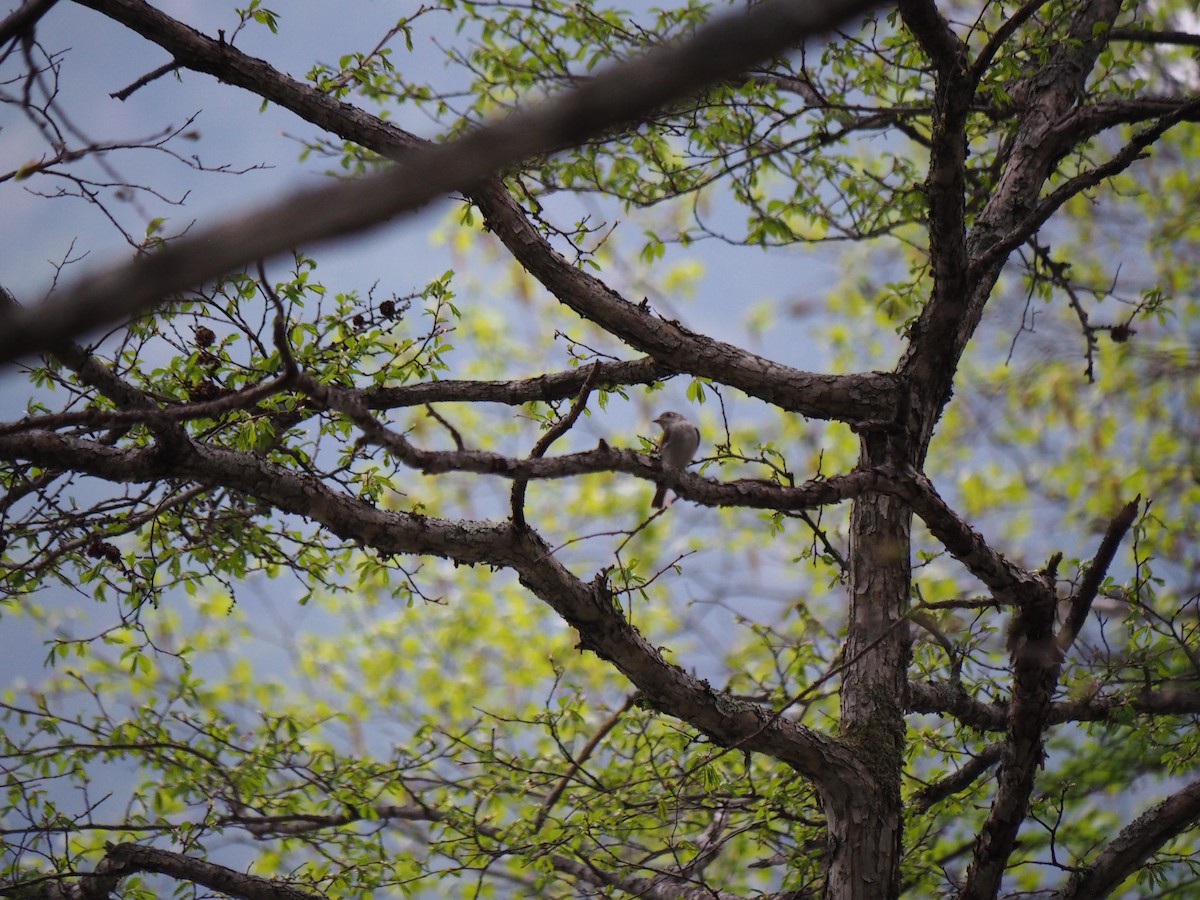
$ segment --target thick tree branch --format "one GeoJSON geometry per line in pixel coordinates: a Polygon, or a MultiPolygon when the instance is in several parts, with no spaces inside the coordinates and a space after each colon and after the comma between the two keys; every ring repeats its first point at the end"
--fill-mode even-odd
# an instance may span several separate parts
{"type": "Polygon", "coordinates": [[[1111,41],[1125,41],[1152,44],[1171,44],[1185,46],[1200,47],[1200,34],[1191,33],[1175,30],[1167,30],[1163,31],[1139,28],[1112,28],[1108,36],[1111,41]]]}
{"type": "MultiPolygon", "coordinates": [[[[862,0],[823,4],[770,0],[742,15],[715,20],[688,40],[660,48],[592,78],[586,84],[445,145],[432,147],[363,113],[276,73],[271,67],[172,20],[140,0],[79,0],[164,46],[183,66],[213,73],[288,108],[332,132],[356,140],[358,127],[377,138],[365,146],[387,144],[387,156],[404,156],[401,163],[376,176],[298,194],[269,209],[195,233],[133,263],[88,276],[66,294],[0,321],[0,361],[36,350],[59,338],[123,319],[153,306],[167,293],[188,289],[254,260],[326,237],[349,234],[456,190],[472,193],[493,228],[501,225],[511,199],[490,173],[607,131],[718,80],[738,75],[753,63],[825,31],[873,5],[862,0]]],[[[565,283],[549,287],[574,309],[661,360],[696,358],[688,334],[625,302],[594,281],[586,284],[588,303],[564,297],[565,283]]],[[[756,395],[786,393],[790,370],[752,359],[757,375],[756,395]]],[[[833,417],[847,406],[848,395],[839,382],[838,395],[814,402],[798,399],[796,404],[833,417]]],[[[554,260],[540,244],[518,258],[532,271],[527,255],[537,256],[563,280],[571,266],[554,260]]],[[[714,344],[705,356],[728,363],[732,348],[714,344]]],[[[511,237],[528,237],[526,230],[508,228],[511,237]]],[[[887,416],[886,407],[864,417],[887,416]]]]}
{"type": "MultiPolygon", "coordinates": [[[[176,458],[153,447],[119,448],[104,443],[51,432],[36,431],[0,436],[0,459],[83,472],[120,483],[143,483],[159,479],[184,477],[206,483],[210,482],[194,464],[195,457],[221,459],[223,468],[268,467],[272,470],[288,471],[255,456],[210,445],[196,444],[176,458]]],[[[417,448],[400,435],[385,429],[362,409],[350,417],[364,429],[366,442],[383,446],[413,468],[426,473],[469,472],[518,479],[555,479],[602,472],[620,472],[652,481],[663,476],[657,459],[635,451],[603,445],[588,451],[549,457],[520,459],[475,449],[434,451],[417,448]]],[[[679,474],[679,496],[709,507],[742,506],[750,508],[801,511],[848,500],[869,491],[893,491],[896,483],[884,473],[860,469],[847,474],[812,480],[795,487],[748,479],[720,482],[689,473],[679,474]]],[[[310,476],[291,473],[299,479],[310,476]]]]}
{"type": "Polygon", "coordinates": [[[108,900],[122,877],[141,872],[163,874],[175,879],[203,886],[228,896],[245,900],[321,900],[320,895],[301,890],[278,879],[267,879],[236,871],[223,866],[170,851],[144,845],[126,843],[111,846],[94,873],[80,879],[79,900],[108,900]]]}
{"type": "MultiPolygon", "coordinates": [[[[1052,704],[1047,719],[1047,725],[1081,722],[1107,722],[1120,725],[1127,722],[1131,713],[1140,716],[1200,716],[1200,691],[1167,687],[1137,691],[1117,691],[1086,698],[1059,701],[1052,704]]],[[[972,698],[960,684],[947,682],[909,682],[909,712],[951,716],[967,727],[988,732],[1002,731],[1005,726],[1007,705],[999,702],[988,703],[972,698]]]]}
{"type": "Polygon", "coordinates": [[[1163,844],[1200,820],[1200,781],[1194,781],[1139,816],[1122,829],[1115,839],[1087,865],[1075,870],[1065,886],[1053,895],[1054,900],[1086,900],[1110,895],[1163,844]]]}
{"type": "Polygon", "coordinates": [[[13,38],[29,31],[59,0],[28,0],[0,22],[0,46],[13,38]]]}
{"type": "MultiPolygon", "coordinates": [[[[769,754],[813,779],[826,798],[850,810],[871,790],[872,777],[854,755],[833,740],[752,703],[736,700],[669,662],[625,618],[603,578],[584,583],[558,562],[551,549],[532,529],[518,529],[507,523],[449,520],[382,509],[339,492],[316,479],[244,453],[196,444],[180,456],[168,457],[149,448],[120,450],[57,434],[34,433],[0,438],[0,459],[16,449],[13,441],[40,448],[40,457],[53,462],[72,461],[72,469],[121,483],[179,478],[236,491],[270,504],[281,512],[306,517],[342,539],[357,541],[384,554],[417,554],[513,569],[524,585],[580,633],[582,649],[589,649],[624,673],[654,707],[697,728],[720,745],[769,754]]],[[[645,468],[647,478],[659,474],[653,461],[631,451],[596,450],[591,453],[645,468]]],[[[510,460],[514,472],[528,472],[554,462],[550,459],[510,460]]],[[[849,478],[870,485],[870,474],[856,473],[849,478]]]]}
{"type": "Polygon", "coordinates": [[[1003,731],[1007,705],[1000,703],[986,703],[971,696],[960,682],[933,681],[921,682],[910,681],[908,687],[909,711],[914,713],[947,715],[952,717],[965,726],[982,731],[1003,731]]]}
{"type": "Polygon", "coordinates": [[[1061,656],[1054,641],[1053,628],[1056,600],[1052,572],[1047,572],[1040,584],[1030,585],[1024,595],[1017,597],[1010,634],[1013,689],[1006,716],[1005,734],[996,790],[989,813],[977,840],[973,857],[958,897],[964,900],[990,900],[997,896],[1008,860],[1015,846],[1017,834],[1025,819],[1037,771],[1044,759],[1045,733],[1053,694],[1061,667],[1061,656]]]}
{"type": "Polygon", "coordinates": [[[989,246],[971,261],[972,274],[980,274],[1001,264],[1013,250],[1027,241],[1065,203],[1079,194],[1122,172],[1145,155],[1145,151],[1172,127],[1180,122],[1195,118],[1200,112],[1200,99],[1193,99],[1142,129],[1123,147],[1107,160],[1066,180],[1038,202],[1031,204],[1028,212],[1013,219],[1003,234],[998,235],[989,246]]]}
{"type": "Polygon", "coordinates": [[[907,448],[905,461],[920,467],[931,434],[943,406],[948,400],[958,359],[972,330],[963,310],[970,297],[966,248],[965,174],[967,116],[975,90],[975,81],[969,76],[966,46],[957,37],[930,0],[904,0],[899,6],[906,25],[912,30],[935,63],[934,104],[929,166],[924,188],[928,205],[927,217],[929,260],[933,276],[932,293],[909,330],[908,346],[897,370],[905,379],[912,396],[906,413],[912,418],[904,424],[915,441],[907,448]]]}
{"type": "Polygon", "coordinates": [[[988,587],[999,602],[1008,604],[1041,584],[1039,577],[1015,564],[993,549],[983,537],[945,503],[931,483],[924,475],[912,470],[901,473],[893,473],[890,489],[906,500],[936,539],[977,578],[988,587]]]}

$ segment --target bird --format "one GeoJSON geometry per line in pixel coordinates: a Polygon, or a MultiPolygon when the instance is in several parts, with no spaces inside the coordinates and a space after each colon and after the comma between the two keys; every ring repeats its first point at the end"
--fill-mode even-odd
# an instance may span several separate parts
{"type": "MultiPolygon", "coordinates": [[[[662,413],[653,421],[662,428],[663,434],[659,444],[659,453],[663,469],[668,473],[677,472],[685,468],[691,462],[699,444],[700,436],[697,427],[679,412],[667,411],[662,413]]],[[[654,508],[659,509],[664,506],[667,484],[659,483],[652,502],[654,508]]]]}

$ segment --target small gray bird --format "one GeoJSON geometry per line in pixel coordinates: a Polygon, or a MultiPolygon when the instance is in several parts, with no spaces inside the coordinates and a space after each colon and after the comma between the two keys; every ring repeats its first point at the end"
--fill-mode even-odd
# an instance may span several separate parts
{"type": "MultiPolygon", "coordinates": [[[[663,433],[659,446],[659,453],[663,468],[666,472],[676,472],[686,468],[693,458],[699,444],[700,437],[698,429],[680,413],[673,411],[665,411],[652,421],[661,426],[663,433]]],[[[663,508],[667,487],[665,483],[659,483],[651,505],[655,508],[663,508]]]]}

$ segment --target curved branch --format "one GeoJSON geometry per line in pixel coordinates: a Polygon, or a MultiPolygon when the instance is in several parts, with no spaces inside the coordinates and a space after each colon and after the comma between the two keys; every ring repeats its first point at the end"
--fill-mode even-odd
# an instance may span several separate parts
{"type": "Polygon", "coordinates": [[[163,874],[178,880],[194,883],[229,896],[246,900],[323,900],[319,895],[301,890],[275,878],[268,879],[243,873],[223,866],[170,851],[142,845],[125,843],[112,846],[93,873],[80,880],[80,900],[108,900],[121,878],[140,872],[163,874]]]}
{"type": "MultiPolygon", "coordinates": [[[[247,489],[244,474],[252,470],[265,480],[284,472],[291,478],[321,482],[250,454],[199,443],[176,455],[163,454],[154,447],[117,448],[104,443],[50,432],[38,431],[0,437],[0,459],[68,469],[120,483],[142,483],[164,478],[185,478],[201,484],[224,486],[266,499],[257,489],[247,489]],[[203,468],[211,462],[222,471],[244,473],[238,482],[223,481],[203,468]]],[[[350,416],[366,432],[365,441],[386,447],[410,466],[428,474],[467,472],[517,479],[555,479],[602,472],[619,472],[652,481],[663,477],[656,459],[636,451],[602,445],[592,450],[550,457],[518,459],[491,452],[472,450],[429,451],[413,447],[405,438],[384,428],[368,416],[350,416]]],[[[679,473],[679,496],[706,506],[801,511],[848,500],[870,491],[894,491],[894,481],[884,474],[873,470],[858,470],[847,474],[812,480],[795,487],[748,479],[720,483],[693,473],[679,473]]]]}
{"type": "Polygon", "coordinates": [[[913,812],[922,813],[943,800],[970,787],[979,778],[999,762],[1003,755],[1003,744],[996,743],[987,746],[960,768],[915,793],[910,800],[910,807],[913,812]]]}
{"type": "Polygon", "coordinates": [[[25,33],[32,29],[49,10],[56,4],[58,0],[28,0],[0,22],[0,46],[17,36],[25,33]]]}
{"type": "MultiPolygon", "coordinates": [[[[315,477],[293,471],[247,453],[196,444],[177,456],[165,456],[151,448],[117,449],[62,435],[36,433],[0,438],[0,459],[21,445],[39,450],[39,457],[110,481],[126,483],[171,478],[224,487],[256,498],[285,513],[306,517],[342,539],[356,541],[381,553],[436,556],[462,563],[498,566],[515,571],[521,583],[580,634],[580,646],[609,661],[638,688],[652,707],[690,724],[719,744],[770,755],[813,779],[825,798],[851,809],[873,790],[873,777],[854,754],[835,741],[756,704],[738,700],[665,660],[657,648],[626,620],[603,576],[589,583],[579,579],[558,561],[551,548],[532,529],[488,521],[448,520],[407,512],[384,510],[333,489],[315,477]]],[[[574,455],[641,469],[649,479],[660,473],[655,463],[640,454],[609,449],[574,455]]],[[[514,473],[527,473],[573,459],[569,456],[555,459],[506,460],[514,473]]],[[[861,489],[881,477],[868,472],[844,476],[840,488],[861,489]]],[[[458,453],[463,460],[488,460],[492,454],[458,453]]],[[[831,491],[828,481],[810,485],[815,495],[831,491]]],[[[691,475],[683,484],[707,481],[691,475]]]]}
{"type": "Polygon", "coordinates": [[[859,0],[814,4],[768,0],[739,16],[716,18],[686,41],[659,48],[591,78],[587,83],[444,145],[434,146],[277,72],[266,63],[202,35],[139,0],[79,0],[163,46],[182,66],[209,73],[279,104],[330,131],[398,160],[398,165],[360,180],[299,193],[268,209],[184,237],[156,253],[81,280],[72,290],[31,310],[0,318],[0,361],[33,351],[66,334],[75,334],[152,307],[163,295],[192,287],[250,261],[325,238],[353,233],[454,191],[466,191],[513,254],[564,303],[632,345],[681,370],[709,376],[720,367],[734,372],[727,383],[805,414],[854,421],[890,420],[892,405],[879,379],[866,376],[821,379],[697,336],[626,301],[555,253],[520,211],[510,195],[490,173],[610,130],[713,82],[740,74],[750,65],[831,28],[876,4],[859,0]]]}

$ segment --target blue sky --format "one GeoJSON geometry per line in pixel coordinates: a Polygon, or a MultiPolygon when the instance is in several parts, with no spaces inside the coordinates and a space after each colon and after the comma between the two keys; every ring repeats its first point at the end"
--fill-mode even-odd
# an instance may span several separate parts
{"type": "MultiPolygon", "coordinates": [[[[142,194],[133,202],[108,199],[109,208],[132,235],[139,236],[151,218],[166,216],[168,233],[195,221],[207,224],[280,197],[284,192],[324,179],[325,160],[299,161],[300,139],[319,134],[313,126],[242,91],[195,72],[164,76],[121,101],[110,96],[167,61],[166,53],[96,13],[72,3],[60,3],[39,25],[37,36],[46,53],[62,53],[58,101],[83,139],[97,143],[142,138],[179,126],[194,114],[198,140],[177,142],[177,152],[197,155],[206,166],[259,167],[240,175],[197,172],[162,154],[143,150],[111,153],[104,160],[112,174],[87,162],[69,170],[151,186],[171,199],[187,196],[181,207],[142,194]]],[[[98,209],[76,198],[51,199],[33,194],[58,189],[52,177],[0,183],[0,281],[24,304],[34,304],[47,293],[55,277],[55,264],[70,255],[80,260],[63,270],[59,291],[94,269],[128,257],[131,247],[98,209]]],[[[687,250],[669,249],[662,266],[687,258],[701,261],[693,298],[656,297],[656,306],[693,328],[732,342],[747,338],[741,323],[750,305],[768,297],[821,296],[838,273],[832,247],[812,253],[735,248],[710,242],[687,250]]],[[[429,238],[452,206],[448,200],[367,234],[323,248],[307,248],[319,261],[317,277],[332,290],[365,292],[378,280],[383,291],[404,294],[456,264],[447,248],[429,238]]],[[[351,0],[332,5],[318,0],[279,2],[279,35],[253,25],[237,36],[236,46],[301,79],[316,61],[335,66],[341,53],[372,48],[405,8],[402,4],[351,0]]],[[[819,368],[825,342],[803,324],[787,319],[749,346],[795,366],[819,368]]],[[[47,153],[46,143],[14,104],[0,105],[0,171],[8,171],[47,153]]],[[[237,27],[231,5],[203,2],[164,2],[155,5],[210,35],[237,27]]],[[[10,667],[29,672],[39,670],[45,649],[10,626],[0,630],[0,655],[10,667]]],[[[0,420],[20,416],[31,390],[20,374],[11,368],[0,372],[0,420]]],[[[432,34],[420,31],[412,55],[397,49],[397,65],[427,67],[430,78],[440,76],[443,56],[432,34]]],[[[71,591],[54,588],[55,606],[74,616],[82,599],[71,591]]],[[[434,126],[403,110],[402,125],[430,137],[434,126]]],[[[628,214],[607,210],[629,232],[628,245],[635,246],[640,230],[628,214]]],[[[684,408],[682,379],[670,387],[662,406],[684,408]]],[[[620,413],[604,422],[587,424],[586,431],[631,427],[620,413]]],[[[20,58],[11,58],[0,71],[0,78],[13,79],[23,71],[20,58]]],[[[453,20],[444,17],[442,40],[451,37],[453,20]]],[[[19,95],[19,84],[5,86],[7,96],[19,95]]],[[[654,430],[642,422],[641,434],[654,430]]]]}
{"type": "MultiPolygon", "coordinates": [[[[162,154],[135,150],[105,157],[122,179],[154,187],[170,198],[187,197],[182,208],[142,196],[135,202],[112,202],[110,207],[135,237],[152,217],[166,216],[166,232],[237,213],[322,177],[325,161],[299,162],[300,138],[316,135],[316,129],[275,106],[262,111],[258,99],[198,73],[165,76],[121,102],[108,96],[168,60],[164,52],[91,11],[66,2],[53,9],[39,27],[38,38],[48,51],[63,51],[59,101],[81,133],[95,142],[144,137],[181,124],[193,113],[199,140],[176,142],[178,152],[197,155],[206,166],[267,167],[238,175],[193,172],[162,154]]],[[[8,213],[0,219],[0,280],[24,303],[32,304],[45,295],[54,277],[54,262],[87,251],[86,260],[65,270],[60,288],[85,275],[87,269],[128,256],[129,247],[101,212],[74,198],[47,200],[26,190],[52,191],[59,185],[50,178],[0,184],[0,202],[8,213]]],[[[826,285],[838,277],[836,248],[766,253],[709,242],[685,252],[669,252],[665,264],[681,258],[700,258],[703,272],[693,300],[666,310],[694,328],[737,341],[747,307],[770,296],[785,302],[824,294],[826,285]]],[[[339,2],[336,15],[320,0],[293,0],[279,5],[279,35],[260,25],[247,27],[237,38],[238,47],[301,79],[315,61],[335,65],[341,53],[371,48],[407,5],[359,0],[339,2]]],[[[317,252],[320,279],[339,290],[367,290],[376,280],[401,293],[451,266],[449,255],[425,238],[450,204],[443,203],[415,216],[317,252]]],[[[13,105],[0,107],[0,172],[45,155],[46,145],[13,105]]],[[[453,19],[423,18],[411,55],[398,46],[396,64],[435,78],[445,77],[440,41],[451,39],[453,19]],[[446,34],[430,34],[427,23],[442,29],[446,34]]],[[[801,328],[784,320],[766,337],[766,350],[788,364],[819,369],[819,344],[801,328]]],[[[233,31],[237,20],[227,5],[208,2],[164,2],[157,6],[208,34],[233,31]]],[[[401,125],[428,136],[434,127],[418,114],[404,109],[389,111],[401,125]]],[[[632,247],[639,231],[629,214],[606,211],[621,221],[632,247]]],[[[20,68],[11,58],[0,74],[12,78],[20,68]]]]}

